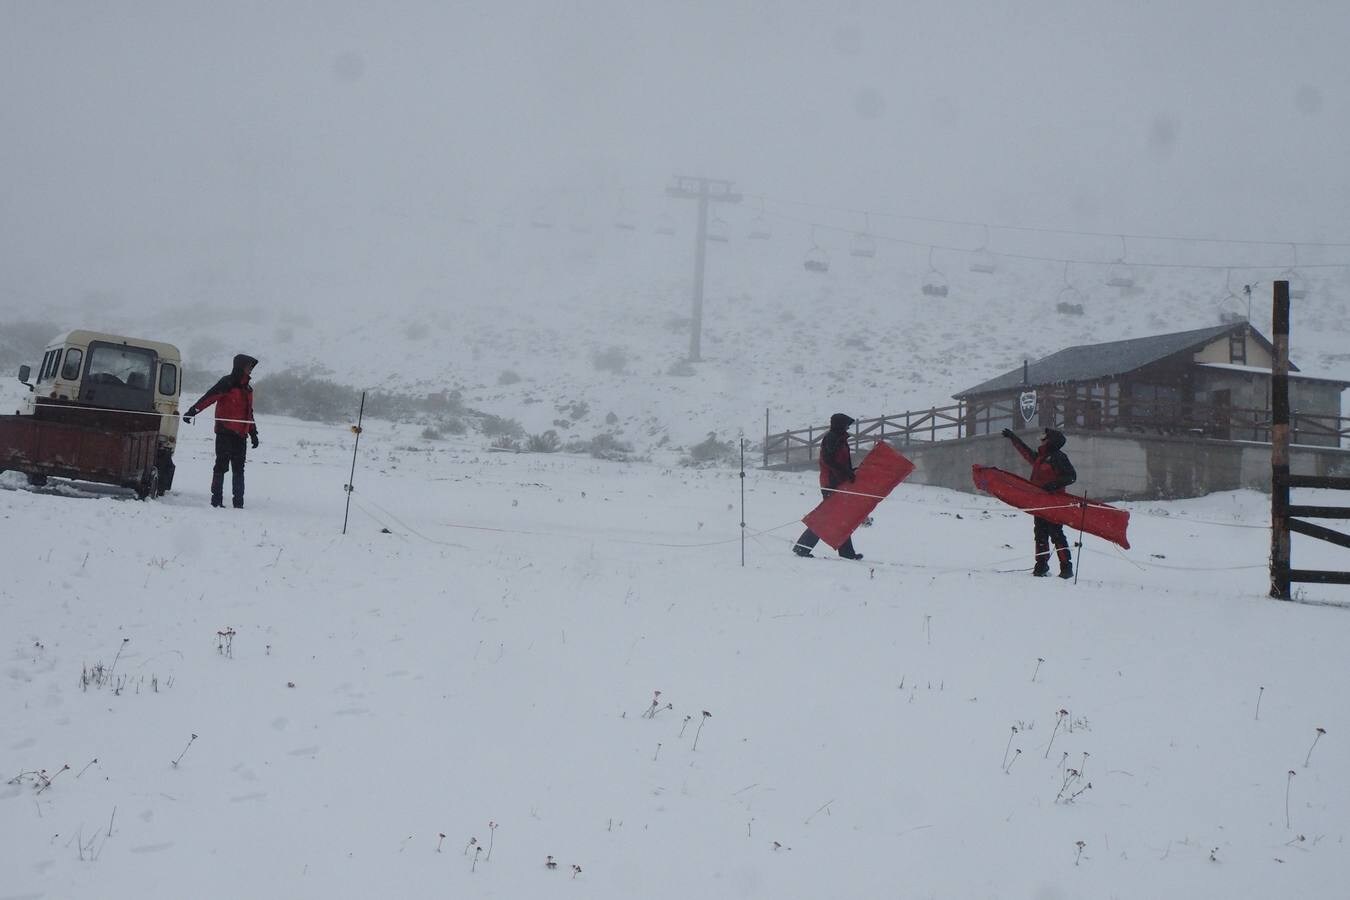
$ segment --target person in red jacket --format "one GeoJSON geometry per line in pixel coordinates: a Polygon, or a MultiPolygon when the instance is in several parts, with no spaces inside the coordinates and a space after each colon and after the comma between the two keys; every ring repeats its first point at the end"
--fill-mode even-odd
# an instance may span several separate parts
{"type": "MultiPolygon", "coordinates": [[[[1046,428],[1038,448],[1035,452],[1010,429],[1004,429],[1001,434],[1010,440],[1020,455],[1032,465],[1029,481],[1049,492],[1056,492],[1076,482],[1076,471],[1062,449],[1066,441],[1065,435],[1058,430],[1046,428]]],[[[1035,562],[1032,574],[1042,578],[1049,574],[1050,542],[1055,546],[1060,568],[1059,577],[1067,579],[1073,577],[1071,555],[1062,525],[1037,516],[1034,521],[1035,562]]]]}
{"type": "Polygon", "coordinates": [[[246,454],[246,440],[250,439],[254,450],[259,446],[259,438],[253,414],[253,390],[250,384],[251,373],[259,360],[244,354],[234,356],[232,372],[220,380],[186,411],[183,420],[190,425],[195,416],[211,405],[215,404],[215,442],[216,458],[211,485],[211,506],[223,508],[223,486],[225,471],[232,470],[232,498],[234,508],[242,508],[244,504],[244,469],[246,454]]]}
{"type": "MultiPolygon", "coordinates": [[[[818,457],[822,497],[827,498],[844,483],[852,483],[856,478],[851,461],[848,430],[855,420],[844,413],[835,413],[830,420],[830,429],[822,439],[818,457]]],[[[809,557],[820,538],[808,527],[793,546],[793,550],[798,556],[809,557]]],[[[847,559],[861,560],[863,556],[855,551],[850,538],[838,547],[839,555],[847,559]]]]}

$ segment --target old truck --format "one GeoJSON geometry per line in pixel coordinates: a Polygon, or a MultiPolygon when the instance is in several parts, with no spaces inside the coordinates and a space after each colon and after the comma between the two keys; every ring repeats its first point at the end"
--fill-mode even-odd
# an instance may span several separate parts
{"type": "Polygon", "coordinates": [[[0,469],[24,472],[32,484],[44,484],[50,476],[117,485],[134,490],[139,498],[160,496],[172,487],[181,387],[181,354],[172,344],[77,329],[55,338],[46,348],[33,382],[31,366],[20,366],[18,377],[30,390],[16,414],[0,416],[0,469]]]}

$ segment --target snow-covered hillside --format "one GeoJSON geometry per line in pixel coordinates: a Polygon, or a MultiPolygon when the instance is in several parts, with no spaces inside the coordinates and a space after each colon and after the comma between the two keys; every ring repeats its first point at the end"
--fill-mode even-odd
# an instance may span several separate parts
{"type": "MultiPolygon", "coordinates": [[[[236,351],[260,357],[259,377],[293,368],[349,385],[422,394],[457,389],[474,409],[518,420],[530,434],[553,428],[563,411],[581,402],[592,412],[562,430],[563,438],[613,431],[642,451],[661,444],[688,445],[715,431],[721,439],[762,436],[766,409],[774,429],[818,423],[840,408],[860,417],[944,405],[953,393],[1066,346],[1217,325],[1221,313],[1246,313],[1241,283],[1253,282],[1252,319],[1268,335],[1272,279],[1284,273],[1278,268],[1226,271],[1137,266],[1131,289],[1107,286],[1111,266],[1080,263],[1062,263],[1005,256],[991,275],[972,271],[970,253],[938,250],[932,260],[951,288],[947,298],[925,297],[920,288],[930,274],[928,249],[880,239],[874,259],[850,256],[850,234],[819,230],[815,239],[831,256],[828,273],[808,272],[801,265],[813,238],[799,223],[771,219],[772,240],[747,239],[758,214],[753,208],[724,214],[731,241],[709,244],[701,363],[688,367],[693,211],[676,208],[668,221],[654,207],[633,232],[602,224],[579,233],[567,227],[533,228],[524,221],[387,218],[384,245],[369,250],[372,259],[327,260],[321,271],[305,272],[319,261],[293,260],[292,275],[276,283],[185,283],[167,294],[110,307],[96,303],[41,310],[60,327],[94,327],[175,341],[191,371],[224,372],[236,351]],[[1056,312],[1064,296],[1083,306],[1082,316],[1056,312]],[[674,237],[654,232],[662,220],[679,223],[674,237]]],[[[1346,351],[1350,271],[1309,267],[1301,273],[1310,294],[1294,304],[1290,354],[1305,373],[1350,379],[1350,355],[1346,351]]],[[[1287,254],[1282,248],[1159,244],[1140,253],[1159,263],[1261,262],[1287,254]]],[[[1116,241],[1033,234],[1006,248],[1020,255],[1109,259],[1116,241]]],[[[24,307],[14,303],[3,311],[8,319],[24,318],[24,307]]],[[[945,237],[974,247],[979,233],[945,237]]]]}

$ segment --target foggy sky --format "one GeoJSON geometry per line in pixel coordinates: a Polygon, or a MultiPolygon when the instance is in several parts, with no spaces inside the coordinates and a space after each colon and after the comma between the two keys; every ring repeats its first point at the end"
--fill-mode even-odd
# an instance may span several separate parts
{"type": "Polygon", "coordinates": [[[1350,240],[1347,135],[1350,131],[1350,3],[1228,0],[812,3],[736,2],[122,2],[0,1],[0,302],[105,290],[181,291],[196,280],[220,277],[248,254],[319,259],[358,247],[378,256],[382,216],[410,216],[433,230],[468,208],[498,216],[528,216],[533,209],[611,215],[623,188],[634,207],[656,208],[667,177],[678,171],[733,179],[740,190],[788,199],[998,223],[1269,240],[1350,240]]]}

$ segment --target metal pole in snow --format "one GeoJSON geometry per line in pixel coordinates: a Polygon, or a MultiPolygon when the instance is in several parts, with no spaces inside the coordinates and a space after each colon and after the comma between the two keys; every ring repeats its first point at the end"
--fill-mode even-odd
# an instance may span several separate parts
{"type": "Polygon", "coordinates": [[[1083,553],[1082,549],[1083,545],[1083,533],[1086,516],[1088,500],[1087,492],[1085,490],[1082,500],[1082,514],[1080,518],[1080,526],[1078,540],[1076,547],[1078,551],[1078,563],[1074,570],[1074,584],[1078,584],[1078,578],[1081,568],[1083,553]]]}
{"type": "Polygon", "coordinates": [[[363,416],[366,397],[366,392],[362,391],[360,405],[358,413],[358,424],[352,428],[356,438],[353,449],[352,465],[348,483],[343,486],[347,495],[342,534],[346,535],[347,531],[351,494],[354,489],[354,473],[356,465],[359,442],[362,431],[363,416]]]}
{"type": "Polygon", "coordinates": [[[746,535],[745,508],[745,449],[746,441],[742,435],[740,439],[740,472],[741,516],[740,526],[741,530],[741,567],[745,566],[745,539],[746,535]]]}

